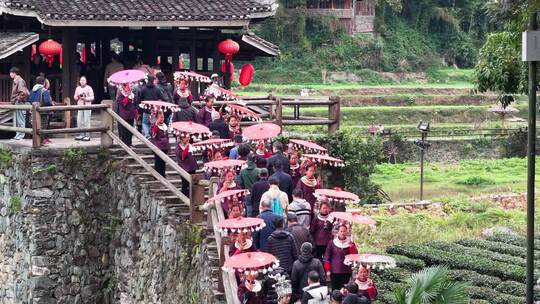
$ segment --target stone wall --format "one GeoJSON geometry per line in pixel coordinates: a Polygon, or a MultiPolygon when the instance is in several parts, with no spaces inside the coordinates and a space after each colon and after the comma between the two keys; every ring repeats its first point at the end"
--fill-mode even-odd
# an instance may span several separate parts
{"type": "Polygon", "coordinates": [[[162,202],[153,198],[150,192],[142,188],[122,165],[108,159],[106,153],[88,155],[79,150],[69,155],[40,153],[0,153],[0,303],[26,303],[30,304],[81,303],[212,303],[211,293],[212,284],[200,226],[186,224],[186,219],[170,214],[162,202]]]}

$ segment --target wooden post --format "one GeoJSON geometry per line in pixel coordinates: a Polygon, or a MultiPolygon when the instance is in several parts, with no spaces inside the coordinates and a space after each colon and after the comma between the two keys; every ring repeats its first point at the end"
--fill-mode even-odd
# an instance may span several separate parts
{"type": "MultiPolygon", "coordinates": [[[[197,47],[197,43],[196,36],[197,32],[195,28],[191,28],[190,31],[191,38],[190,39],[190,70],[193,71],[198,71],[198,64],[197,47]]],[[[197,82],[193,81],[191,84],[190,89],[193,95],[196,99],[194,100],[199,100],[199,94],[198,89],[197,82]]]]}
{"type": "Polygon", "coordinates": [[[339,96],[333,96],[329,99],[334,102],[328,106],[328,119],[334,122],[330,124],[328,126],[328,133],[331,135],[335,134],[339,128],[340,124],[340,100],[339,96]]]}
{"type": "MultiPolygon", "coordinates": [[[[75,83],[74,77],[76,60],[75,55],[76,49],[74,29],[73,28],[63,27],[62,30],[62,95],[62,101],[70,105],[71,101],[70,97],[74,90],[73,84],[75,83]]],[[[65,114],[65,118],[66,128],[70,128],[71,124],[71,112],[66,110],[65,114]]]]}
{"type": "Polygon", "coordinates": [[[219,43],[220,37],[220,30],[216,29],[215,31],[214,29],[214,37],[212,49],[213,49],[213,55],[212,53],[213,61],[213,65],[212,70],[213,68],[213,73],[220,73],[220,64],[221,56],[217,48],[219,43]]]}
{"type": "Polygon", "coordinates": [[[32,114],[32,144],[33,148],[40,148],[41,144],[40,130],[41,128],[41,117],[39,111],[39,104],[37,103],[33,103],[31,112],[32,114]]]}
{"type": "Polygon", "coordinates": [[[204,197],[206,188],[203,183],[200,182],[204,179],[202,174],[192,174],[192,180],[190,186],[190,199],[191,197],[190,207],[191,223],[202,223],[204,220],[204,212],[198,208],[203,205],[205,201],[204,197]]]}
{"type": "Polygon", "coordinates": [[[179,41],[180,43],[179,36],[179,30],[177,27],[173,27],[172,32],[172,71],[173,73],[179,70],[179,62],[180,50],[180,46],[179,41]]]}
{"type": "MultiPolygon", "coordinates": [[[[101,111],[101,118],[102,126],[107,127],[108,127],[110,131],[113,131],[113,120],[111,116],[108,113],[106,109],[102,110],[101,111]]],[[[110,147],[113,143],[113,139],[106,133],[108,132],[102,132],[101,135],[101,147],[106,148],[110,147]]],[[[109,105],[112,110],[112,101],[110,100],[103,100],[102,103],[105,104],[109,105]]]]}
{"type": "Polygon", "coordinates": [[[275,118],[276,124],[277,124],[281,127],[283,127],[283,116],[282,99],[281,97],[277,97],[276,99],[275,114],[275,118]]]}

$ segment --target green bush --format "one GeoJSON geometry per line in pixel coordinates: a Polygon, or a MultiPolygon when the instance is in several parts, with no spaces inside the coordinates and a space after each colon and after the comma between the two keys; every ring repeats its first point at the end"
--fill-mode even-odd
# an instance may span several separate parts
{"type": "MultiPolygon", "coordinates": [[[[501,233],[496,233],[486,239],[490,241],[503,243],[521,247],[526,247],[526,244],[527,240],[525,236],[511,234],[501,233]]],[[[540,250],[540,242],[536,241],[534,245],[536,250],[540,250]]],[[[537,236],[534,240],[538,240],[537,236]]]]}
{"type": "Polygon", "coordinates": [[[380,279],[385,281],[398,282],[403,282],[407,280],[412,274],[411,272],[405,269],[399,268],[391,268],[393,269],[389,269],[374,271],[373,272],[378,274],[380,279]]]}
{"type": "Polygon", "coordinates": [[[525,267],[526,263],[525,259],[519,257],[515,257],[510,255],[497,253],[492,251],[475,248],[467,247],[459,244],[448,242],[444,242],[436,241],[432,242],[426,243],[426,245],[432,248],[463,254],[473,255],[475,256],[487,258],[492,260],[501,262],[505,263],[509,263],[525,267]]]}
{"type": "Polygon", "coordinates": [[[520,266],[513,265],[467,254],[460,254],[431,248],[424,245],[393,245],[386,249],[388,253],[404,255],[409,257],[423,259],[427,265],[447,265],[453,269],[464,269],[473,270],[479,273],[498,277],[502,279],[524,282],[525,278],[525,268],[520,266]]]}
{"type": "Polygon", "coordinates": [[[426,267],[426,265],[423,261],[419,259],[415,259],[400,255],[389,255],[392,257],[396,260],[397,267],[403,268],[412,272],[421,270],[422,269],[426,267]]]}
{"type": "Polygon", "coordinates": [[[492,304],[521,304],[525,303],[525,297],[518,297],[510,295],[498,293],[492,289],[487,288],[483,287],[471,286],[468,290],[470,297],[476,299],[482,299],[487,301],[492,304]]]}
{"type": "MultiPolygon", "coordinates": [[[[460,240],[455,243],[457,243],[467,247],[472,247],[489,250],[495,252],[506,254],[517,257],[526,258],[526,252],[525,248],[509,244],[502,243],[483,240],[463,239],[465,240],[460,240]]],[[[535,260],[540,260],[540,252],[535,252],[535,260]]]]}
{"type": "Polygon", "coordinates": [[[519,130],[508,135],[507,140],[503,142],[503,148],[505,158],[520,157],[527,157],[527,131],[519,130]]]}
{"type": "Polygon", "coordinates": [[[465,281],[469,282],[473,286],[483,287],[494,288],[503,281],[497,277],[485,275],[480,274],[474,271],[468,270],[463,270],[459,269],[457,270],[450,270],[449,275],[452,279],[461,281],[465,281]]]}
{"type": "Polygon", "coordinates": [[[470,186],[474,186],[489,185],[494,184],[494,181],[493,181],[489,179],[478,176],[469,176],[455,182],[457,183],[457,184],[470,186]]]}

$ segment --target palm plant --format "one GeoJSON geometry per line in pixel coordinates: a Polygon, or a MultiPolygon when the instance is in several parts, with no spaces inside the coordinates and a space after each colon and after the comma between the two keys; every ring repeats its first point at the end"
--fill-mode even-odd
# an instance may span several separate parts
{"type": "Polygon", "coordinates": [[[454,282],[448,278],[448,268],[441,266],[436,266],[427,268],[415,274],[407,280],[408,289],[397,288],[394,292],[397,304],[464,304],[469,303],[469,298],[466,291],[467,284],[460,282],[454,282]]]}

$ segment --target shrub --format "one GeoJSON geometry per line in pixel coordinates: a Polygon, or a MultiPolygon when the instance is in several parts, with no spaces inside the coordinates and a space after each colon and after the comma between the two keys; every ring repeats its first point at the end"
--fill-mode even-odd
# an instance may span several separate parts
{"type": "Polygon", "coordinates": [[[388,248],[386,252],[390,253],[404,255],[410,257],[423,259],[427,265],[447,265],[454,269],[464,269],[473,270],[479,273],[498,277],[502,279],[524,282],[525,278],[525,268],[523,267],[495,261],[485,258],[472,255],[454,253],[436,249],[423,245],[393,245],[388,248]]]}
{"type": "Polygon", "coordinates": [[[78,163],[84,159],[86,155],[86,150],[82,148],[73,147],[69,147],[69,148],[65,150],[62,158],[64,162],[68,164],[69,165],[77,164],[78,163]]]}
{"type": "Polygon", "coordinates": [[[521,266],[526,266],[526,260],[520,257],[515,257],[510,255],[502,254],[486,250],[475,248],[466,247],[459,244],[447,242],[440,242],[436,241],[425,244],[432,248],[463,254],[476,255],[474,256],[484,257],[492,260],[506,263],[510,263],[521,266]]]}
{"type": "Polygon", "coordinates": [[[456,270],[450,270],[449,275],[452,279],[462,281],[466,281],[471,283],[471,285],[482,287],[494,288],[501,283],[501,279],[497,277],[485,275],[480,274],[474,271],[468,270],[463,270],[460,269],[456,270]]]}
{"type": "Polygon", "coordinates": [[[458,184],[470,186],[473,186],[490,185],[495,183],[492,180],[478,176],[470,176],[455,182],[458,184]]]}
{"type": "MultiPolygon", "coordinates": [[[[483,240],[464,239],[457,241],[457,243],[467,247],[473,247],[492,251],[510,255],[518,257],[526,258],[526,252],[525,248],[513,245],[483,240]]],[[[535,252],[535,260],[540,260],[540,252],[535,252]]]]}
{"type": "Polygon", "coordinates": [[[476,299],[482,299],[487,301],[492,304],[520,304],[525,303],[525,297],[518,297],[510,295],[498,293],[491,289],[483,287],[472,286],[468,288],[468,292],[470,297],[476,299]]]}
{"type": "Polygon", "coordinates": [[[405,269],[399,268],[391,268],[393,269],[388,269],[377,271],[376,272],[379,276],[380,279],[384,281],[398,282],[402,282],[404,281],[411,276],[411,272],[405,269]]]}
{"type": "Polygon", "coordinates": [[[392,257],[396,260],[397,267],[403,268],[412,271],[417,271],[422,269],[426,267],[426,265],[423,261],[419,259],[415,259],[400,255],[389,255],[392,257]]]}
{"type": "Polygon", "coordinates": [[[12,196],[10,200],[10,207],[12,210],[13,211],[17,213],[21,211],[22,209],[22,202],[20,197],[18,196],[12,196]]]}
{"type": "MultiPolygon", "coordinates": [[[[501,233],[497,233],[492,236],[487,238],[487,240],[497,242],[513,245],[521,247],[526,247],[526,237],[519,235],[507,234],[501,233]]],[[[535,248],[536,250],[540,250],[540,244],[539,242],[535,242],[535,248]]]]}
{"type": "Polygon", "coordinates": [[[517,131],[509,134],[507,140],[503,142],[503,151],[504,157],[508,158],[517,157],[527,157],[527,132],[520,129],[517,131]]]}

